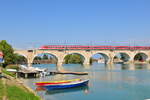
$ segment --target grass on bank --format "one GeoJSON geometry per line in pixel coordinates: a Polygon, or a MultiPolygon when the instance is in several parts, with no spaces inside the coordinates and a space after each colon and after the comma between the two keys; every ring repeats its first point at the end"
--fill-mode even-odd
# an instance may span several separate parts
{"type": "Polygon", "coordinates": [[[7,100],[41,100],[40,97],[34,95],[34,94],[23,88],[21,86],[13,85],[3,84],[3,80],[0,79],[0,100],[3,100],[3,97],[6,96],[7,98],[7,100]],[[4,85],[6,86],[4,90],[4,85]]]}
{"type": "Polygon", "coordinates": [[[16,65],[9,65],[7,66],[5,67],[7,68],[3,68],[2,71],[4,73],[13,77],[17,76],[16,75],[16,73],[14,72],[9,72],[5,69],[14,69],[19,70],[19,67],[16,65]]]}
{"type": "Polygon", "coordinates": [[[2,100],[2,99],[4,95],[4,86],[2,80],[0,78],[0,100],[2,100]]]}
{"type": "MultiPolygon", "coordinates": [[[[34,95],[35,94],[31,92],[25,88],[23,88],[25,87],[17,83],[16,82],[15,78],[13,79],[15,80],[5,78],[1,79],[3,78],[0,78],[0,100],[3,100],[3,97],[6,97],[7,99],[8,100],[40,100],[42,99],[38,96],[34,95]]],[[[2,73],[6,73],[4,74],[15,77],[15,75],[16,74],[11,72],[5,71],[7,70],[3,68],[2,71],[2,73]]]]}
{"type": "Polygon", "coordinates": [[[17,76],[16,75],[16,74],[12,72],[9,72],[5,69],[2,70],[3,73],[13,77],[17,76]]]}
{"type": "Polygon", "coordinates": [[[10,100],[40,100],[40,98],[36,96],[32,93],[28,92],[21,88],[16,86],[7,86],[7,96],[9,99],[10,100]]]}

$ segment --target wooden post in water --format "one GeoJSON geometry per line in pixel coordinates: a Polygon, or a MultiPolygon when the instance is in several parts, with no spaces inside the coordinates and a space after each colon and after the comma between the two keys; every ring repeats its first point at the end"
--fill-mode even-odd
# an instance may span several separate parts
{"type": "Polygon", "coordinates": [[[25,78],[28,78],[28,74],[26,72],[25,74],[25,78]]]}

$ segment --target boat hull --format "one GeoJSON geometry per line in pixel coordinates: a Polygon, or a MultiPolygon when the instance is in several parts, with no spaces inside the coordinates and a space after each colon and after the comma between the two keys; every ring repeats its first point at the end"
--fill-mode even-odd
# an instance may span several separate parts
{"type": "Polygon", "coordinates": [[[47,90],[60,89],[70,88],[82,86],[86,86],[88,84],[89,80],[84,80],[86,81],[76,82],[68,83],[64,84],[54,85],[48,85],[44,86],[47,90]]]}

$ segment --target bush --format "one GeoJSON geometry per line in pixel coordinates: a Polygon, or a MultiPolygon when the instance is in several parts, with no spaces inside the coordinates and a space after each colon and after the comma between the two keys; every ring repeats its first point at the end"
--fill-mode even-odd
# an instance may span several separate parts
{"type": "Polygon", "coordinates": [[[19,66],[15,65],[9,65],[5,67],[7,68],[5,69],[14,69],[19,70],[19,66]]]}

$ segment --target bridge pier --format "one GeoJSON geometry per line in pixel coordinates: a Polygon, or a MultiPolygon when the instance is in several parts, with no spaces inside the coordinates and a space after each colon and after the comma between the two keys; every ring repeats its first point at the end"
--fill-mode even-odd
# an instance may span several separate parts
{"type": "Polygon", "coordinates": [[[150,58],[149,56],[146,60],[146,63],[150,63],[150,58]]]}
{"type": "Polygon", "coordinates": [[[129,67],[130,65],[129,70],[135,70],[135,64],[134,63],[130,63],[129,65],[129,67]]]}
{"type": "Polygon", "coordinates": [[[32,63],[28,63],[27,66],[28,67],[32,67],[32,63]]]}
{"type": "Polygon", "coordinates": [[[64,60],[64,58],[61,54],[60,57],[58,57],[57,67],[62,67],[64,60]]]}
{"type": "Polygon", "coordinates": [[[110,58],[109,60],[104,63],[107,64],[113,64],[113,62],[114,64],[113,59],[110,58]]]}
{"type": "Polygon", "coordinates": [[[110,70],[114,69],[115,68],[114,64],[106,64],[105,67],[110,70]]]}
{"type": "Polygon", "coordinates": [[[105,64],[113,64],[114,63],[113,60],[115,55],[112,53],[113,54],[110,53],[107,60],[106,59],[105,64]]]}
{"type": "Polygon", "coordinates": [[[62,62],[58,62],[57,65],[59,67],[60,67],[64,64],[62,62]]]}
{"type": "Polygon", "coordinates": [[[83,63],[84,66],[90,66],[90,57],[86,57],[83,63]]]}
{"type": "Polygon", "coordinates": [[[132,55],[129,57],[131,57],[129,61],[129,64],[133,64],[134,62],[134,56],[136,55],[132,55]]]}
{"type": "Polygon", "coordinates": [[[82,64],[85,66],[89,66],[90,64],[91,63],[87,61],[82,64]]]}
{"type": "Polygon", "coordinates": [[[105,64],[113,64],[115,62],[111,61],[107,61],[109,62],[105,62],[105,64]]]}
{"type": "Polygon", "coordinates": [[[55,70],[60,71],[64,71],[64,70],[63,66],[55,66],[58,68],[55,70]]]}
{"type": "Polygon", "coordinates": [[[84,63],[83,66],[88,67],[91,65],[88,63],[84,63]]]}

